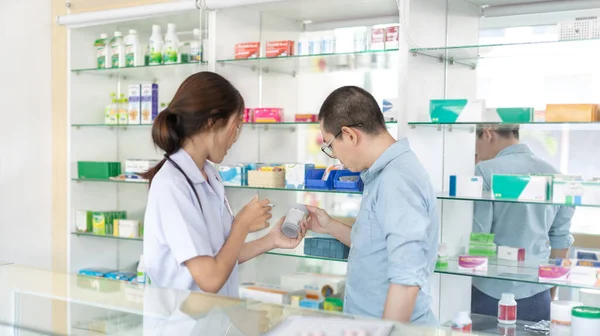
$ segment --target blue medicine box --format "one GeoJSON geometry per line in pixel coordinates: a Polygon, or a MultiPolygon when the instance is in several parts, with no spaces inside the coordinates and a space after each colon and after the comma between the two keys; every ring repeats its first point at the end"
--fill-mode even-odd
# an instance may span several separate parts
{"type": "Polygon", "coordinates": [[[335,173],[330,173],[326,181],[321,179],[325,173],[326,169],[309,169],[306,173],[305,181],[305,185],[306,189],[321,190],[333,190],[333,184],[335,173]]]}
{"type": "Polygon", "coordinates": [[[339,190],[354,191],[359,192],[364,190],[364,184],[360,176],[360,173],[356,172],[352,172],[349,170],[339,170],[334,173],[334,189],[339,190]],[[341,181],[340,178],[347,176],[357,176],[359,180],[349,182],[347,181],[341,181]]]}
{"type": "Polygon", "coordinates": [[[304,254],[309,255],[326,258],[339,259],[347,259],[349,254],[349,247],[348,247],[333,237],[329,238],[325,237],[307,237],[304,241],[304,254]]]}

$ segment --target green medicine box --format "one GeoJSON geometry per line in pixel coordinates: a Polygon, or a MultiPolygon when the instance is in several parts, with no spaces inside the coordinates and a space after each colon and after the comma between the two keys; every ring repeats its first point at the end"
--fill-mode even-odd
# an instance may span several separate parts
{"type": "Polygon", "coordinates": [[[502,200],[513,200],[536,201],[547,201],[551,199],[553,177],[544,175],[492,175],[492,194],[495,199],[502,200]]]}
{"type": "Polygon", "coordinates": [[[81,179],[108,179],[111,177],[119,176],[121,173],[121,162],[98,162],[80,161],[77,163],[78,167],[78,177],[81,179]]]}
{"type": "Polygon", "coordinates": [[[429,111],[431,122],[438,123],[472,122],[481,121],[485,110],[485,101],[481,100],[453,99],[441,99],[437,100],[430,100],[430,104],[429,111]]]}
{"type": "Polygon", "coordinates": [[[513,108],[498,108],[494,109],[499,117],[501,122],[506,123],[524,123],[533,122],[534,108],[518,107],[513,108]]]}

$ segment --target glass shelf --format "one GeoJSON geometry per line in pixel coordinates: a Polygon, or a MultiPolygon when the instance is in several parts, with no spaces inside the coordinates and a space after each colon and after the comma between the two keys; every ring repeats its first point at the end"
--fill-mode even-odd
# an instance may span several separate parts
{"type": "Polygon", "coordinates": [[[481,197],[465,197],[449,196],[447,193],[437,194],[437,199],[444,200],[468,201],[485,202],[510,203],[533,204],[547,205],[568,206],[585,207],[600,208],[600,204],[590,204],[576,205],[566,204],[549,201],[534,201],[512,200],[508,199],[498,200],[492,198],[490,194],[485,194],[481,197]]]}
{"type": "Polygon", "coordinates": [[[265,72],[271,72],[295,75],[302,72],[318,72],[337,71],[361,69],[385,69],[390,68],[393,63],[389,61],[389,56],[397,54],[398,49],[392,49],[388,50],[383,50],[356,52],[339,53],[312,55],[298,55],[282,57],[264,57],[248,59],[226,59],[217,61],[221,66],[232,65],[240,66],[253,69],[260,69],[265,72]]]}
{"type": "Polygon", "coordinates": [[[309,255],[304,254],[302,251],[296,250],[284,250],[277,249],[265,253],[266,255],[270,255],[286,257],[291,257],[305,259],[309,259],[326,261],[341,262],[347,262],[347,259],[341,259],[321,257],[309,255]]]}
{"type": "Polygon", "coordinates": [[[409,51],[415,55],[419,55],[431,57],[442,60],[475,68],[480,60],[485,59],[496,59],[516,57],[521,58],[528,58],[532,60],[565,57],[573,58],[578,57],[587,57],[587,53],[594,48],[600,47],[600,39],[584,39],[582,40],[560,41],[543,41],[497,44],[471,45],[442,47],[420,48],[413,48],[409,51]]]}
{"type": "Polygon", "coordinates": [[[538,277],[538,264],[534,264],[526,262],[517,262],[505,260],[498,260],[494,258],[488,258],[488,270],[483,272],[475,272],[467,270],[460,270],[458,266],[458,257],[449,257],[448,267],[434,269],[434,273],[489,279],[511,281],[534,284],[565,287],[578,289],[582,288],[587,289],[598,289],[598,287],[573,283],[562,281],[540,281],[538,277]]]}
{"type": "Polygon", "coordinates": [[[71,72],[77,74],[96,74],[109,76],[120,75],[128,75],[126,74],[137,75],[152,74],[158,71],[173,71],[174,69],[184,71],[190,71],[205,68],[207,64],[205,61],[200,63],[183,63],[171,64],[149,65],[133,67],[115,68],[100,69],[96,68],[84,68],[72,69],[71,72]]]}
{"type": "Polygon", "coordinates": [[[119,237],[107,235],[99,235],[91,233],[85,232],[72,232],[71,235],[82,236],[93,237],[107,239],[121,240],[132,241],[143,241],[143,238],[131,238],[119,237]]]}
{"type": "Polygon", "coordinates": [[[94,127],[113,128],[151,128],[153,124],[124,124],[120,125],[108,124],[73,124],[70,126],[75,128],[88,127],[94,127]]]}
{"type": "Polygon", "coordinates": [[[123,180],[102,179],[86,178],[73,178],[70,180],[77,182],[94,182],[115,183],[132,184],[147,185],[149,181],[141,180],[143,181],[123,180]]]}
{"type": "Polygon", "coordinates": [[[479,125],[520,125],[520,130],[593,130],[600,130],[600,122],[539,122],[517,123],[489,122],[442,122],[420,121],[414,121],[407,124],[413,128],[418,127],[436,127],[439,129],[443,128],[454,129],[452,128],[474,130],[479,125]]]}

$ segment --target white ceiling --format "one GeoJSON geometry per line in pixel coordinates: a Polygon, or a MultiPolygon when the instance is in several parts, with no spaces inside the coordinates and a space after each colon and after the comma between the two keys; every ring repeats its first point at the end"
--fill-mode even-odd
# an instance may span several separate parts
{"type": "Polygon", "coordinates": [[[379,17],[398,15],[398,12],[396,0],[296,0],[288,0],[279,2],[262,4],[249,6],[265,13],[272,14],[282,17],[299,21],[310,20],[315,23],[379,17]]]}
{"type": "Polygon", "coordinates": [[[506,5],[510,5],[527,3],[531,3],[548,1],[550,0],[467,0],[470,2],[479,5],[497,6],[506,5]]]}

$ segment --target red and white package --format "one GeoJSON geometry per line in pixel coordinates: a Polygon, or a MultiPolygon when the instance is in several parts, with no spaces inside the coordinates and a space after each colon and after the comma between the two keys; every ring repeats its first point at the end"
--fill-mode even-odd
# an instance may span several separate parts
{"type": "Polygon", "coordinates": [[[246,43],[236,44],[235,47],[235,59],[245,59],[256,58],[260,57],[260,42],[249,42],[251,43],[246,43]]]}
{"type": "Polygon", "coordinates": [[[266,57],[281,57],[290,56],[294,55],[294,51],[295,41],[275,41],[267,42],[266,47],[266,57]]]}
{"type": "Polygon", "coordinates": [[[374,28],[372,29],[371,40],[371,45],[370,49],[373,50],[383,50],[385,47],[385,40],[386,28],[374,28]]]}
{"type": "Polygon", "coordinates": [[[387,50],[394,49],[398,49],[399,47],[399,26],[391,26],[386,28],[385,39],[385,49],[387,50]]]}

